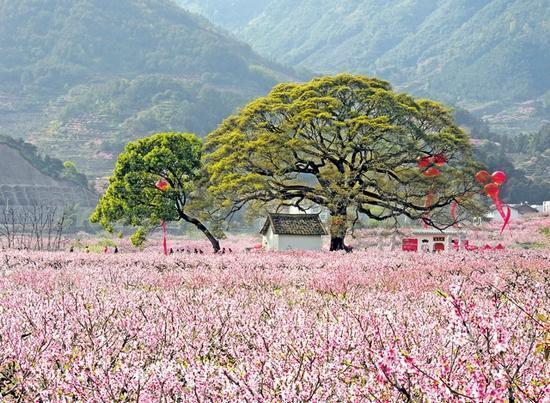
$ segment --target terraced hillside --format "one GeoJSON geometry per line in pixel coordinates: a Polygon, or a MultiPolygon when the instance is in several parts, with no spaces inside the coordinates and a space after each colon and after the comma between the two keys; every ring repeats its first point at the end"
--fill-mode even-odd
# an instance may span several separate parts
{"type": "Polygon", "coordinates": [[[7,206],[11,207],[30,206],[38,204],[57,207],[76,206],[80,209],[89,209],[94,207],[97,201],[97,195],[83,186],[72,181],[55,178],[45,174],[38,169],[20,153],[20,151],[6,144],[0,142],[0,206],[3,208],[7,206]]]}

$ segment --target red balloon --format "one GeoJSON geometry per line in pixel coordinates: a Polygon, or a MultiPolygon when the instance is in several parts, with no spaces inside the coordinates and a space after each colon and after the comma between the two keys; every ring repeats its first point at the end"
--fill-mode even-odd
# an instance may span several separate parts
{"type": "Polygon", "coordinates": [[[166,180],[162,179],[160,179],[160,180],[156,182],[155,187],[160,190],[162,191],[166,191],[169,187],[170,186],[168,182],[166,180]]]}
{"type": "Polygon", "coordinates": [[[490,183],[486,185],[485,184],[484,189],[485,191],[488,196],[493,197],[497,196],[499,192],[499,186],[495,183],[490,183]]]}
{"type": "Polygon", "coordinates": [[[492,174],[492,178],[495,184],[496,183],[497,185],[501,185],[506,181],[507,177],[505,173],[501,171],[497,171],[492,174]]]}
{"type": "Polygon", "coordinates": [[[428,177],[433,177],[437,176],[441,174],[441,170],[440,172],[437,168],[431,167],[427,169],[423,174],[428,177]]]}
{"type": "Polygon", "coordinates": [[[491,176],[488,171],[483,170],[476,173],[475,178],[478,183],[483,184],[490,181],[491,180],[491,176]]]}
{"type": "Polygon", "coordinates": [[[425,168],[431,165],[431,157],[427,156],[425,157],[419,157],[418,160],[418,166],[422,168],[425,168]]]}
{"type": "Polygon", "coordinates": [[[447,162],[448,161],[445,155],[443,154],[438,154],[433,157],[433,161],[435,164],[436,165],[441,167],[445,165],[447,162]]]}

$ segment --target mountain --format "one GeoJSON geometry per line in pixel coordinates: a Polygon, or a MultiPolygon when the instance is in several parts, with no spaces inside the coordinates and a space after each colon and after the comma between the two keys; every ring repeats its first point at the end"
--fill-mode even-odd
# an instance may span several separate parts
{"type": "MultiPolygon", "coordinates": [[[[239,32],[253,20],[264,12],[275,1],[271,0],[231,0],[227,1],[219,0],[174,0],[179,4],[193,12],[201,14],[205,16],[219,25],[231,31],[239,32]]],[[[295,8],[297,4],[288,2],[286,5],[292,5],[291,10],[295,8]]],[[[273,7],[278,7],[274,3],[273,7]]]]}
{"type": "Polygon", "coordinates": [[[203,18],[183,10],[169,0],[0,0],[0,129],[0,133],[31,140],[43,152],[73,162],[88,174],[98,176],[109,174],[118,150],[129,140],[157,131],[193,131],[204,135],[236,108],[255,96],[265,93],[276,81],[295,79],[295,73],[259,56],[248,46],[216,28],[203,18]]]}
{"type": "Polygon", "coordinates": [[[488,119],[496,126],[514,132],[518,127],[518,121],[526,123],[529,129],[538,129],[542,119],[550,120],[550,10],[548,0],[303,0],[298,2],[290,0],[179,0],[180,5],[201,13],[249,43],[260,53],[292,65],[300,66],[319,72],[331,73],[345,71],[378,76],[418,95],[434,97],[446,102],[461,105],[488,119]]]}

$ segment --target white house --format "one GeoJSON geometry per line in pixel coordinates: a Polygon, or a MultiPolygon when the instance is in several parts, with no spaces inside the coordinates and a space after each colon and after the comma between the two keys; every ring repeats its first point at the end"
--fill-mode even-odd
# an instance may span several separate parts
{"type": "Polygon", "coordinates": [[[328,235],[320,219],[319,214],[269,214],[260,232],[263,236],[262,244],[264,249],[272,251],[293,250],[321,250],[322,244],[322,236],[328,235]]]}
{"type": "Polygon", "coordinates": [[[420,229],[412,231],[412,237],[410,238],[403,239],[402,249],[405,251],[437,252],[449,251],[453,249],[453,242],[458,244],[460,249],[466,247],[465,243],[464,234],[458,231],[446,230],[448,231],[440,231],[436,229],[420,229]]]}

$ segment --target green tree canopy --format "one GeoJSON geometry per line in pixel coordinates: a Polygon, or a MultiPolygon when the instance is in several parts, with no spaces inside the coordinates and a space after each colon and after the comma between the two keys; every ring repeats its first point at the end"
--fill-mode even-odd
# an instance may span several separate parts
{"type": "Polygon", "coordinates": [[[252,202],[299,205],[310,202],[325,207],[331,212],[331,250],[344,249],[344,238],[349,225],[349,217],[353,212],[366,214],[370,219],[381,220],[403,216],[413,219],[423,219],[431,225],[440,228],[451,226],[455,220],[450,217],[448,206],[456,200],[467,207],[470,194],[476,187],[474,182],[475,164],[472,160],[468,136],[455,125],[449,111],[440,104],[427,100],[416,100],[405,94],[395,93],[387,82],[372,78],[344,74],[332,77],[319,78],[304,84],[282,84],[275,87],[268,96],[253,101],[239,113],[227,119],[207,140],[206,168],[210,175],[210,192],[233,212],[252,202]],[[440,175],[428,177],[418,165],[418,158],[437,156],[444,156],[446,163],[438,168],[440,175]]]}
{"type": "Polygon", "coordinates": [[[108,230],[112,230],[113,224],[117,223],[139,227],[137,234],[133,239],[143,240],[146,232],[163,221],[185,221],[197,227],[210,241],[215,251],[219,251],[219,242],[203,223],[204,215],[201,211],[202,197],[196,196],[201,193],[202,174],[201,165],[202,143],[195,135],[182,133],[160,133],[129,143],[119,157],[107,190],[100,200],[90,220],[101,224],[108,230]],[[167,188],[163,190],[157,187],[158,181],[165,181],[167,188]]]}

